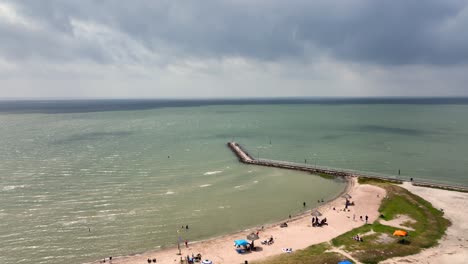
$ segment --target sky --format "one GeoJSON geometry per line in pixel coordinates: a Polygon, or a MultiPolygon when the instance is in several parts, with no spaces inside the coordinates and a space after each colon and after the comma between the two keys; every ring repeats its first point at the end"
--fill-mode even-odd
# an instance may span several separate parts
{"type": "Polygon", "coordinates": [[[347,97],[422,96],[447,97],[468,96],[468,0],[289,0],[197,0],[122,1],[116,0],[26,0],[18,1],[0,0],[0,98],[231,98],[254,97],[347,97]]]}

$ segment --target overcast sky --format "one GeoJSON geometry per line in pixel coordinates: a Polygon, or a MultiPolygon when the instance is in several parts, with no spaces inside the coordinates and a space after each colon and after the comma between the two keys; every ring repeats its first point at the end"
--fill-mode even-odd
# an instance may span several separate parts
{"type": "Polygon", "coordinates": [[[174,0],[146,1],[64,0],[50,1],[29,0],[19,1],[0,0],[0,97],[117,98],[199,98],[222,97],[379,96],[468,96],[468,0],[304,0],[292,1],[256,0],[182,1],[174,0]]]}

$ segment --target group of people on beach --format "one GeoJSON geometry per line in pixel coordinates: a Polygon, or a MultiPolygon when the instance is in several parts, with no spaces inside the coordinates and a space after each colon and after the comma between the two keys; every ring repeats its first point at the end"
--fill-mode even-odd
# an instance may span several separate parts
{"type": "Polygon", "coordinates": [[[267,240],[261,241],[261,244],[264,245],[270,245],[274,243],[274,239],[273,236],[269,236],[271,237],[267,240]]]}
{"type": "Polygon", "coordinates": [[[327,218],[325,218],[321,220],[317,217],[314,216],[312,219],[312,227],[320,227],[324,225],[328,225],[327,220],[327,218]]]}
{"type": "Polygon", "coordinates": [[[202,258],[202,256],[199,252],[197,255],[194,255],[193,252],[191,258],[188,254],[186,257],[186,260],[188,264],[192,264],[196,262],[200,262],[202,258]]]}
{"type": "Polygon", "coordinates": [[[354,241],[355,240],[359,242],[363,242],[362,236],[361,238],[357,233],[357,235],[352,237],[354,241]]]}
{"type": "MultiPolygon", "coordinates": [[[[101,263],[106,263],[106,258],[105,258],[101,261],[99,262],[101,263]]],[[[110,256],[109,259],[109,263],[112,263],[112,256],[110,256]]]]}
{"type": "Polygon", "coordinates": [[[346,198],[345,205],[345,210],[348,209],[348,206],[354,206],[355,204],[355,203],[350,201],[350,200],[346,198]]]}

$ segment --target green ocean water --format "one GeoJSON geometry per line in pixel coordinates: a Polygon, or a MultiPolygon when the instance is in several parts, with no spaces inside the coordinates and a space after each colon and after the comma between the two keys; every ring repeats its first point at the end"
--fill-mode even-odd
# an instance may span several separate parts
{"type": "Polygon", "coordinates": [[[411,105],[347,104],[333,105],[309,104],[264,105],[211,105],[195,107],[178,107],[81,113],[0,113],[0,263],[82,263],[107,257],[139,253],[155,248],[175,245],[178,238],[177,229],[184,225],[190,226],[188,232],[181,232],[182,239],[199,240],[283,219],[302,210],[302,202],[306,201],[309,208],[316,206],[317,199],[331,199],[344,189],[344,183],[338,180],[328,180],[305,173],[240,164],[226,146],[227,141],[235,140],[243,145],[253,156],[395,175],[400,171],[402,179],[411,177],[454,184],[468,185],[467,169],[468,161],[468,105],[411,105]]]}

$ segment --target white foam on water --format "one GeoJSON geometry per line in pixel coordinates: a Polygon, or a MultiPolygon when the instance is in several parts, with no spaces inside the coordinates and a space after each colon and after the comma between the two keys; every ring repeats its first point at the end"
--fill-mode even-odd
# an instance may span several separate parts
{"type": "Polygon", "coordinates": [[[254,183],[258,183],[258,181],[254,181],[254,183]]]}
{"type": "Polygon", "coordinates": [[[249,170],[248,173],[252,173],[254,171],[249,170]]]}
{"type": "Polygon", "coordinates": [[[226,207],[222,206],[217,207],[220,209],[224,209],[226,207]]]}
{"type": "Polygon", "coordinates": [[[164,194],[169,195],[175,194],[176,193],[172,191],[168,191],[164,194]]]}
{"type": "Polygon", "coordinates": [[[234,188],[239,188],[243,186],[241,185],[237,185],[239,186],[235,186],[234,188]]]}
{"type": "Polygon", "coordinates": [[[198,186],[202,188],[203,188],[211,186],[213,184],[204,184],[202,185],[198,186]]]}
{"type": "Polygon", "coordinates": [[[208,171],[210,172],[206,172],[202,175],[213,175],[218,174],[223,172],[221,171],[208,171]]]}
{"type": "Polygon", "coordinates": [[[65,222],[62,223],[63,226],[68,226],[78,224],[83,224],[87,223],[87,220],[86,219],[82,219],[82,220],[71,221],[65,222]]]}
{"type": "Polygon", "coordinates": [[[24,185],[7,185],[9,186],[4,186],[2,190],[4,191],[8,191],[13,190],[19,188],[23,188],[26,186],[24,185]]]}

